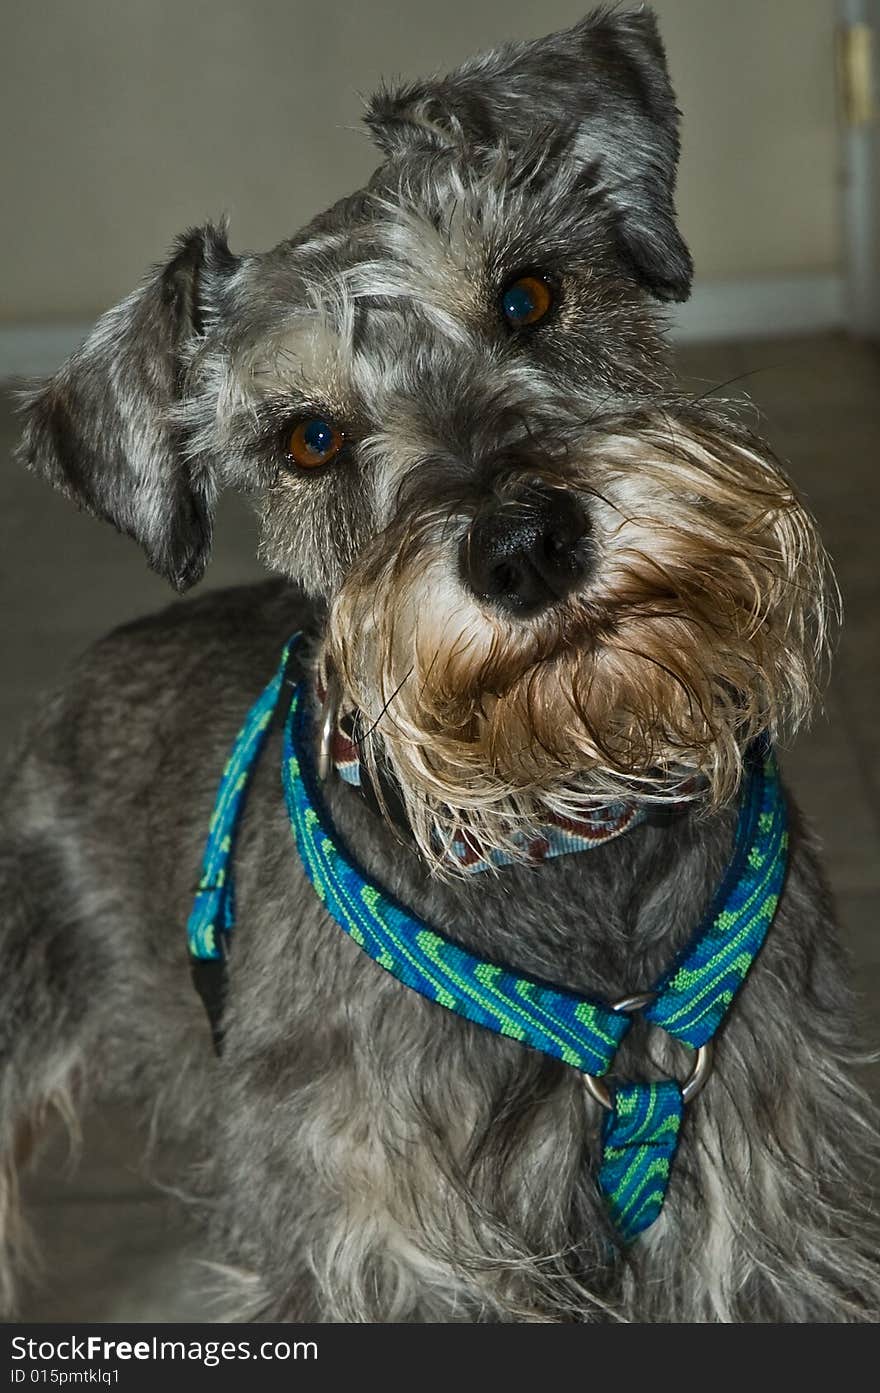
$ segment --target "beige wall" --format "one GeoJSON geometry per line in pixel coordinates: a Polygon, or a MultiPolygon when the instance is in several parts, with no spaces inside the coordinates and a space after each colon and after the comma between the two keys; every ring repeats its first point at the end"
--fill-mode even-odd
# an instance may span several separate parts
{"type": "Polygon", "coordinates": [[[691,243],[700,277],[715,277],[832,270],[839,268],[839,160],[834,61],[835,0],[656,0],[684,122],[684,136],[679,203],[683,228],[691,243]]]}
{"type": "MultiPolygon", "coordinates": [[[[225,209],[232,215],[232,246],[269,246],[366,175],[375,162],[366,139],[354,132],[360,108],[355,90],[370,91],[380,75],[417,74],[452,65],[473,50],[507,37],[535,35],[571,22],[589,6],[576,0],[365,0],[6,0],[0,45],[0,127],[3,137],[0,318],[7,322],[88,318],[128,290],[179,229],[225,209]]],[[[832,269],[838,261],[836,164],[832,47],[833,0],[661,0],[657,3],[686,123],[680,201],[682,220],[702,278],[832,269]]]]}

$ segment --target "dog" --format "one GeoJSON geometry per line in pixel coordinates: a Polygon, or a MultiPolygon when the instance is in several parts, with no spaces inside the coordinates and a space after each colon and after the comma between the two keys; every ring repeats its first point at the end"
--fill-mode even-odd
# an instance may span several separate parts
{"type": "Polygon", "coordinates": [[[813,522],[769,449],[720,403],[684,396],[670,367],[661,304],[688,297],[693,265],[674,218],[679,118],[652,12],[601,8],[564,33],[499,48],[441,78],[380,90],[365,118],[384,159],[370,181],[267,254],[233,254],[221,225],[186,232],[167,263],[103,319],[64,367],[25,395],[22,458],[37,474],[135,539],[179,592],[198,582],[208,561],[216,496],[230,486],[254,496],[261,516],[261,555],[277,578],[176,605],[100,641],[35,713],[4,779],[0,860],[0,1212],[6,1306],[25,1244],[16,1173],[53,1107],[68,1116],[101,1097],[137,1098],[162,1139],[186,1139],[199,1161],[178,1183],[206,1213],[205,1255],[225,1274],[228,1318],[305,1321],[867,1321],[880,1310],[877,1227],[868,1196],[878,1128],[853,1074],[861,1056],[830,898],[812,837],[788,796],[775,854],[786,877],[763,941],[712,1042],[693,1049],[650,1017],[732,864],[757,751],[803,724],[814,704],[834,609],[834,584],[813,522]],[[290,838],[299,796],[322,802],[304,813],[365,893],[497,980],[527,982],[523,1009],[576,999],[622,1030],[614,1063],[592,1072],[514,1028],[498,1030],[365,951],[290,838]],[[264,688],[283,708],[296,689],[304,760],[317,764],[286,809],[278,769],[297,775],[282,724],[267,706],[234,840],[235,920],[203,1008],[189,978],[185,928],[194,897],[219,891],[199,874],[221,774],[246,712],[264,688]],[[671,1089],[678,1147],[640,1232],[621,1233],[604,1177],[626,1084],[671,1089]]]}

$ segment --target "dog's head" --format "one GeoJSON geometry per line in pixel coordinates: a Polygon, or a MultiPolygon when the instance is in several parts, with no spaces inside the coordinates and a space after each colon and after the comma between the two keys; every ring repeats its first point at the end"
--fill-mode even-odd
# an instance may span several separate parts
{"type": "Polygon", "coordinates": [[[386,159],[365,189],[343,200],[268,254],[233,255],[214,226],[185,234],[168,265],[104,318],[67,365],[26,403],[25,458],[79,503],[139,539],[154,566],[182,590],[202,576],[210,548],[212,507],[219,488],[236,484],[260,495],[265,561],[330,603],[327,654],[364,721],[366,757],[390,760],[404,792],[416,834],[428,849],[437,821],[469,822],[488,844],[504,844],[512,821],[624,790],[661,798],[675,792],[680,769],[700,769],[717,799],[736,787],[743,747],[757,731],[800,718],[808,705],[825,595],[822,553],[810,521],[766,450],[713,409],[678,399],[669,376],[657,302],[687,297],[692,265],[673,218],[679,120],[652,14],[599,10],[568,31],[471,60],[450,77],[379,93],[365,118],[386,159]]]}

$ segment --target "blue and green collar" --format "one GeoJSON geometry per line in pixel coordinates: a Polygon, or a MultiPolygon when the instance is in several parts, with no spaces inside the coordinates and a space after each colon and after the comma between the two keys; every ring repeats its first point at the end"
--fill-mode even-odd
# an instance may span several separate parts
{"type": "Polygon", "coordinates": [[[620,1237],[628,1243],[660,1216],[685,1106],[703,1085],[711,1064],[711,1044],[764,941],[779,902],[787,867],[787,809],[773,753],[766,741],[750,748],[731,863],[708,909],[684,949],[651,991],[610,1005],[476,955],[423,921],[368,877],[338,837],[324,807],[315,772],[305,682],[292,677],[298,634],[286,646],[274,677],[251,708],[224,769],[213,812],[199,887],[187,927],[194,979],[207,1008],[218,1052],[222,1044],[222,1016],[227,960],[235,926],[233,863],[236,835],[252,775],[276,712],[284,714],[282,785],[293,835],[304,869],[329,916],[379,966],[405,986],[469,1022],[555,1058],[580,1073],[589,1092],[605,1109],[599,1182],[620,1237]],[[604,1083],[636,1013],[695,1051],[695,1065],[687,1082],[604,1083]]]}

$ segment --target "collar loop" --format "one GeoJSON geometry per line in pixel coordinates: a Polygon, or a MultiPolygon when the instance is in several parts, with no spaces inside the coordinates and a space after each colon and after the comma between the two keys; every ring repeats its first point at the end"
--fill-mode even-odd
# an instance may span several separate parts
{"type": "MultiPolygon", "coordinates": [[[[695,1098],[711,1072],[712,1042],[759,952],[775,915],[787,870],[788,810],[769,740],[757,741],[746,753],[743,791],[732,860],[714,898],[684,949],[651,992],[628,996],[610,1005],[478,956],[428,925],[368,877],[335,832],[322,802],[308,726],[305,682],[286,679],[299,635],[286,644],[277,672],[247,715],[221,779],[195,902],[188,923],[188,948],[220,1052],[226,961],[234,929],[233,864],[235,841],[251,777],[277,712],[284,713],[282,783],[291,826],[303,867],[330,918],[373,960],[405,986],[468,1021],[550,1056],[579,1071],[586,1089],[606,1112],[598,1180],[623,1241],[628,1242],[657,1218],[663,1203],[685,1104],[695,1098]],[[636,1012],[697,1052],[692,1073],[682,1087],[675,1080],[607,1086],[604,1082],[636,1012]],[[290,690],[289,706],[285,711],[280,693],[290,690]]],[[[330,758],[338,699],[329,683],[322,713],[320,767],[330,758]]]]}

